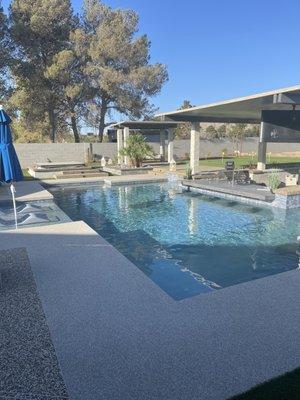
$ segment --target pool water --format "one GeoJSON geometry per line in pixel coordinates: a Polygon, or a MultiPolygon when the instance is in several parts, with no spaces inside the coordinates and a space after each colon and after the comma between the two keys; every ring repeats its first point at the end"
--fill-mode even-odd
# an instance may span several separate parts
{"type": "Polygon", "coordinates": [[[178,300],[279,273],[298,268],[299,260],[299,248],[297,244],[297,237],[300,233],[300,210],[287,211],[249,206],[233,201],[229,201],[178,190],[175,183],[126,186],[105,187],[86,189],[62,189],[53,192],[57,204],[74,220],[83,220],[114,246],[160,287],[173,298],[178,300]]]}

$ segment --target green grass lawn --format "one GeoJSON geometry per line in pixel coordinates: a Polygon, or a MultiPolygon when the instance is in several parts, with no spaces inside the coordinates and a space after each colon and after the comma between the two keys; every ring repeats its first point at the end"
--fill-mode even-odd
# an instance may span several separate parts
{"type": "MultiPolygon", "coordinates": [[[[217,167],[224,167],[226,160],[235,160],[235,167],[240,167],[244,165],[253,164],[257,164],[257,158],[249,156],[241,156],[239,157],[226,157],[222,162],[222,158],[215,158],[203,160],[200,160],[200,165],[206,166],[217,167]]],[[[274,157],[276,156],[270,156],[272,157],[267,156],[267,165],[276,165],[280,166],[280,164],[289,164],[300,163],[300,157],[288,157],[284,156],[280,157],[281,156],[274,157]]]]}
{"type": "Polygon", "coordinates": [[[236,396],[230,400],[300,400],[300,368],[295,370],[256,387],[243,394],[236,396]]]}

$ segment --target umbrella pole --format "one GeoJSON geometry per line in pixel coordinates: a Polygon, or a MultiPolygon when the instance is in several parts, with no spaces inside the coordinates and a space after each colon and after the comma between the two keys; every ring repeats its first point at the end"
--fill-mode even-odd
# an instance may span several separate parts
{"type": "Polygon", "coordinates": [[[13,184],[11,184],[10,187],[11,192],[12,196],[14,212],[15,224],[15,229],[18,229],[17,211],[16,207],[15,194],[15,188],[13,184]]]}

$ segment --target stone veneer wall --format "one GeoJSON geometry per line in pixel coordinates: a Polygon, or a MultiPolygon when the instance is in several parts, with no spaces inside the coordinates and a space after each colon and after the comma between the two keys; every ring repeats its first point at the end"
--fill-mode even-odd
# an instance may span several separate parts
{"type": "MultiPolygon", "coordinates": [[[[89,143],[53,143],[30,143],[26,144],[15,144],[16,150],[18,154],[22,167],[26,168],[36,163],[59,162],[84,162],[85,158],[85,154],[89,146],[89,143]]],[[[226,148],[229,154],[233,152],[233,146],[231,142],[224,140],[217,140],[213,141],[205,140],[201,140],[200,147],[200,158],[220,156],[223,149],[226,148]]],[[[93,151],[97,158],[105,157],[114,158],[117,154],[117,143],[93,143],[93,151]]],[[[277,144],[268,144],[267,151],[276,152],[300,152],[300,144],[279,143],[277,144]]],[[[174,149],[175,159],[186,157],[189,153],[190,140],[175,140],[174,145],[174,149]]],[[[257,138],[249,138],[244,141],[242,152],[257,152],[257,138]]],[[[151,143],[155,152],[159,154],[159,143],[151,143]]]]}

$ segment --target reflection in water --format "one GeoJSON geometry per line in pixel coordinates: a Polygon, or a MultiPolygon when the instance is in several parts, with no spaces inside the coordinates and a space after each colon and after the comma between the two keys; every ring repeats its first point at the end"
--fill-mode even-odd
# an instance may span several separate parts
{"type": "Polygon", "coordinates": [[[280,210],[265,209],[189,193],[179,193],[176,185],[172,182],[169,184],[139,185],[83,190],[67,190],[54,193],[56,200],[63,210],[73,219],[82,219],[104,237],[165,291],[176,300],[224,287],[252,280],[297,268],[299,262],[298,247],[296,239],[299,234],[300,214],[298,210],[287,212],[280,210]]]}
{"type": "Polygon", "coordinates": [[[119,209],[126,213],[128,212],[128,200],[127,202],[128,196],[128,191],[125,190],[128,188],[121,186],[117,188],[118,192],[118,203],[119,209]]]}
{"type": "Polygon", "coordinates": [[[189,209],[188,224],[190,235],[196,235],[198,230],[198,204],[199,204],[195,197],[191,197],[190,200],[189,209]]]}

